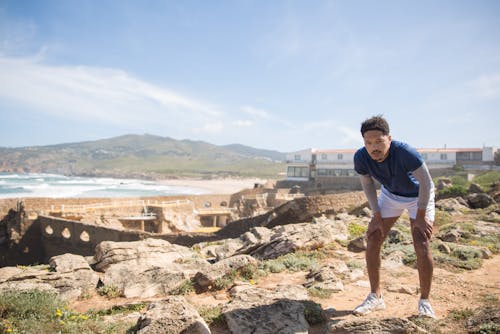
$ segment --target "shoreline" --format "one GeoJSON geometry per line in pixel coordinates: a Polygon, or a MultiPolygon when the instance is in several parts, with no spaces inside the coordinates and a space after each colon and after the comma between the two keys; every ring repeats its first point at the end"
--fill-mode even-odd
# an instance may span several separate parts
{"type": "Polygon", "coordinates": [[[171,186],[186,187],[202,189],[208,191],[208,194],[232,194],[245,189],[252,189],[256,183],[260,184],[264,184],[269,180],[256,178],[246,178],[242,179],[232,178],[225,178],[223,179],[212,179],[208,180],[196,179],[168,179],[156,180],[159,184],[171,186]]]}

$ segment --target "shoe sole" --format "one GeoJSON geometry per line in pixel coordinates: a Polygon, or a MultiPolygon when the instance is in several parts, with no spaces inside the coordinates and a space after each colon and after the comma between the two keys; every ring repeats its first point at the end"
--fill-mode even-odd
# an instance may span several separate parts
{"type": "Polygon", "coordinates": [[[359,312],[353,311],[352,314],[357,316],[361,316],[366,315],[374,311],[383,310],[385,309],[385,305],[383,306],[379,306],[371,310],[367,310],[369,311],[362,313],[363,312],[359,312]]]}

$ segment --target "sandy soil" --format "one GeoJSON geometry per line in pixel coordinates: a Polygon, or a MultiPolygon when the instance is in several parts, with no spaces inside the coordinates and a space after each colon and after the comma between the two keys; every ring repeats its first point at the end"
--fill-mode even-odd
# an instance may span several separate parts
{"type": "Polygon", "coordinates": [[[199,188],[204,190],[210,194],[232,194],[240,191],[244,189],[253,188],[256,183],[265,184],[268,180],[255,178],[255,179],[250,178],[248,179],[239,179],[227,178],[225,179],[215,179],[211,180],[193,179],[174,179],[164,180],[158,181],[162,184],[174,186],[178,186],[191,187],[199,188]]]}

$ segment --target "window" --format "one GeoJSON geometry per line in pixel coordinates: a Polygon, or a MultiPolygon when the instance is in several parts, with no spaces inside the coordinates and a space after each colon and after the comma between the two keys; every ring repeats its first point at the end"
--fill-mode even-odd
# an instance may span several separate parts
{"type": "Polygon", "coordinates": [[[327,154],[321,154],[321,160],[327,160],[327,154]]]}
{"type": "Polygon", "coordinates": [[[343,160],[343,155],[344,154],[340,153],[337,155],[337,159],[339,160],[343,160]]]}
{"type": "Polygon", "coordinates": [[[424,160],[428,160],[428,156],[427,153],[422,153],[421,155],[424,160]]]}
{"type": "Polygon", "coordinates": [[[440,155],[440,159],[443,160],[447,160],[447,154],[445,153],[441,153],[440,155]]]}
{"type": "Polygon", "coordinates": [[[298,154],[294,156],[294,160],[299,161],[297,160],[301,160],[301,156],[298,154]]]}
{"type": "Polygon", "coordinates": [[[309,176],[309,171],[308,167],[299,167],[289,166],[287,170],[287,176],[292,177],[297,177],[308,178],[309,176]]]}

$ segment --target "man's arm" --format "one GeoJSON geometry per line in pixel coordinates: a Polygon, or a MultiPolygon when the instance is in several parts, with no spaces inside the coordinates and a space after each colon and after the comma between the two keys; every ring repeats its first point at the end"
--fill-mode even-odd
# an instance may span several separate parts
{"type": "Polygon", "coordinates": [[[420,230],[421,234],[429,239],[431,239],[433,227],[432,229],[433,222],[428,220],[426,217],[426,209],[428,205],[430,198],[431,191],[433,188],[433,183],[429,172],[427,167],[424,162],[419,168],[412,172],[413,176],[419,181],[419,192],[417,204],[418,209],[417,214],[415,221],[415,227],[420,230]]]}
{"type": "Polygon", "coordinates": [[[368,175],[360,175],[360,179],[362,187],[363,190],[367,198],[370,207],[373,212],[380,212],[380,209],[378,205],[377,195],[376,191],[375,184],[372,177],[371,176],[367,174],[368,175]]]}
{"type": "Polygon", "coordinates": [[[432,190],[434,186],[428,168],[424,162],[419,168],[412,172],[413,176],[419,181],[419,187],[418,200],[417,204],[419,211],[422,210],[425,212],[429,202],[431,190],[432,190]]]}
{"type": "Polygon", "coordinates": [[[366,196],[371,209],[372,209],[373,215],[371,220],[368,226],[367,235],[368,237],[377,231],[381,231],[380,232],[381,237],[384,237],[383,221],[378,203],[376,190],[375,185],[373,178],[369,175],[360,175],[360,179],[362,187],[366,196]]]}

